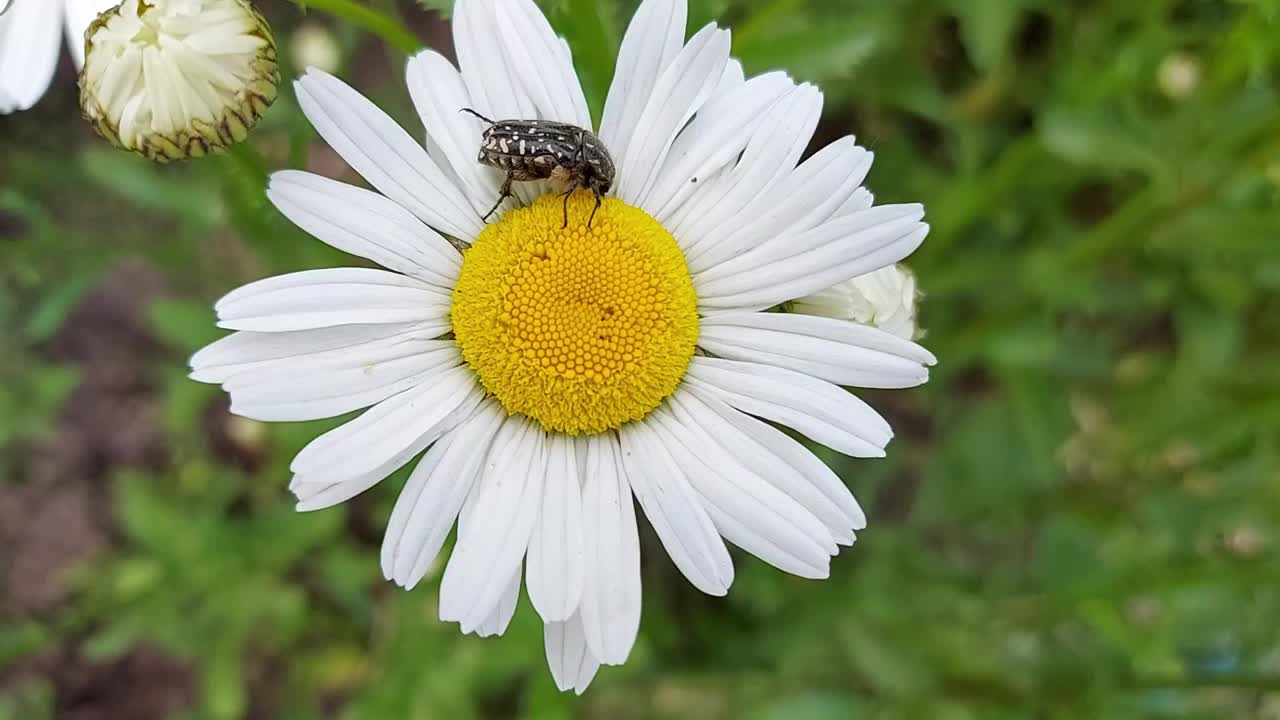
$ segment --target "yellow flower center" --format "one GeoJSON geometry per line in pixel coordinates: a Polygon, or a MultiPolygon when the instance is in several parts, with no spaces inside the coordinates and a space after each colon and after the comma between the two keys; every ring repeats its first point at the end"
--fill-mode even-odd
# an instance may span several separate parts
{"type": "Polygon", "coordinates": [[[587,228],[595,198],[583,190],[569,199],[569,224],[563,228],[562,198],[555,194],[545,195],[528,207],[512,210],[483,231],[466,253],[453,295],[452,324],[462,355],[488,391],[511,413],[519,413],[537,420],[545,429],[573,434],[602,432],[643,417],[674,391],[690,363],[698,333],[695,292],[685,260],[673,237],[647,213],[615,199],[606,199],[587,228]]]}

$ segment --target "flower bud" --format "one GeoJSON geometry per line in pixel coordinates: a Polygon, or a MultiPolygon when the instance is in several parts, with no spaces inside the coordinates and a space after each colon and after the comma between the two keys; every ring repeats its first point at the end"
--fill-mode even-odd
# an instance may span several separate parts
{"type": "Polygon", "coordinates": [[[1165,57],[1157,70],[1157,80],[1161,91],[1170,99],[1179,100],[1185,99],[1194,93],[1199,84],[1202,72],[1200,60],[1190,53],[1182,52],[1174,52],[1165,57]]]}
{"type": "Polygon", "coordinates": [[[289,44],[294,65],[300,68],[314,67],[332,73],[338,70],[342,61],[341,49],[333,33],[326,26],[310,21],[300,25],[294,33],[289,44]]]}
{"type": "Polygon", "coordinates": [[[276,97],[279,78],[275,44],[266,21],[247,0],[127,0],[99,16],[86,31],[86,62],[80,78],[81,109],[95,130],[114,145],[160,162],[202,156],[242,141],[276,97]]]}
{"type": "Polygon", "coordinates": [[[787,309],[791,312],[850,320],[876,327],[903,338],[912,339],[917,336],[916,307],[918,296],[914,275],[902,265],[893,265],[852,279],[817,293],[788,303],[787,309]]]}

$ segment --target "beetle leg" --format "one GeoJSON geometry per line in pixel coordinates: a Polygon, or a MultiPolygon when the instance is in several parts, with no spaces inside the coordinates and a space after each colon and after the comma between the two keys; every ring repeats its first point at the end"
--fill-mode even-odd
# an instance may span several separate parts
{"type": "Polygon", "coordinates": [[[570,196],[575,192],[579,185],[579,182],[572,182],[567,191],[562,195],[563,199],[563,206],[564,220],[562,225],[562,229],[566,228],[568,223],[568,204],[570,196]]]}
{"type": "Polygon", "coordinates": [[[593,188],[593,192],[595,199],[595,203],[587,225],[589,230],[597,210],[601,207],[602,201],[601,193],[597,189],[593,188]]]}
{"type": "Polygon", "coordinates": [[[496,211],[505,199],[512,196],[511,187],[513,180],[513,175],[509,172],[501,187],[500,195],[497,201],[490,211],[482,217],[482,222],[487,222],[489,217],[496,211]]]}

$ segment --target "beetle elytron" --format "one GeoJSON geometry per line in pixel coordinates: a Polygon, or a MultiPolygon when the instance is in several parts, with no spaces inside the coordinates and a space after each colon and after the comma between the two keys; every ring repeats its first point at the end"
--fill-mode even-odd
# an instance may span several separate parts
{"type": "Polygon", "coordinates": [[[568,223],[568,199],[578,187],[592,190],[596,202],[588,222],[588,228],[614,180],[615,167],[608,150],[597,136],[589,130],[571,124],[544,120],[492,120],[469,108],[462,108],[460,112],[466,112],[490,124],[483,132],[478,159],[480,163],[507,172],[500,195],[494,206],[484,217],[486,221],[511,193],[512,181],[550,179],[567,183],[564,199],[564,228],[568,223]]]}

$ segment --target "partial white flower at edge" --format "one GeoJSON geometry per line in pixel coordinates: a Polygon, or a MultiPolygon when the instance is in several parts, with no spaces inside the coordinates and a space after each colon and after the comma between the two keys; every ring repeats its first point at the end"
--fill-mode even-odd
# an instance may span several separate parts
{"type": "Polygon", "coordinates": [[[12,0],[7,10],[0,18],[0,115],[28,109],[38,102],[48,89],[57,67],[64,36],[78,70],[84,63],[84,32],[99,13],[117,4],[119,0],[12,0]]]}
{"type": "Polygon", "coordinates": [[[934,356],[915,343],[863,323],[767,310],[894,264],[917,249],[928,233],[920,204],[872,206],[862,185],[872,155],[845,136],[800,162],[820,118],[823,94],[776,71],[747,79],[730,52],[730,32],[709,24],[686,41],[686,0],[645,0],[628,26],[598,133],[618,169],[616,178],[594,221],[592,193],[581,191],[569,200],[566,228],[561,199],[545,182],[523,182],[487,225],[481,218],[499,196],[503,174],[476,161],[485,124],[462,107],[496,119],[541,119],[594,127],[568,49],[531,0],[458,0],[452,25],[460,68],[430,49],[408,61],[407,84],[426,132],[423,143],[337,77],[312,69],[294,85],[299,104],[318,132],[377,192],[291,169],[273,175],[267,195],[282,213],[316,238],[387,269],[343,268],[304,271],[258,280],[217,301],[218,325],[234,332],[192,356],[192,377],[227,389],[233,413],[262,421],[313,420],[366,411],[314,440],[293,459],[291,488],[304,511],[331,507],[365,491],[421,455],[392,512],[380,557],[385,577],[409,589],[424,579],[457,522],[457,539],[441,578],[439,616],[483,637],[503,634],[520,599],[521,584],[545,625],[545,653],[558,688],[583,692],[601,666],[625,663],[637,636],[642,602],[636,501],[676,567],[699,591],[725,596],[735,576],[727,541],[792,575],[827,578],[831,559],[865,527],[864,513],[840,477],[774,422],[851,457],[881,458],[894,433],[880,414],[843,387],[906,388],[926,383],[934,356]]]}
{"type": "Polygon", "coordinates": [[[787,311],[849,320],[877,327],[905,339],[918,338],[916,311],[919,296],[914,275],[899,263],[844,282],[815,294],[787,303],[787,311]]]}

